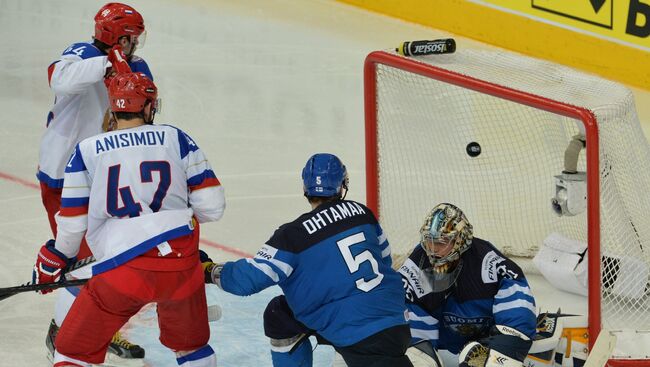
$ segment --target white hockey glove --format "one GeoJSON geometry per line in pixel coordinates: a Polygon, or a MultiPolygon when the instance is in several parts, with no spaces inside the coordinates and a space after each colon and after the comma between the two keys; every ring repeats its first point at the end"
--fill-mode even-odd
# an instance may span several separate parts
{"type": "Polygon", "coordinates": [[[462,350],[459,355],[459,367],[522,367],[523,363],[485,346],[477,342],[469,342],[462,350]]]}
{"type": "Polygon", "coordinates": [[[474,341],[467,344],[463,349],[459,355],[459,367],[522,367],[527,354],[531,346],[532,342],[526,335],[515,329],[504,325],[494,325],[492,332],[492,336],[482,339],[478,342],[474,341]]]}

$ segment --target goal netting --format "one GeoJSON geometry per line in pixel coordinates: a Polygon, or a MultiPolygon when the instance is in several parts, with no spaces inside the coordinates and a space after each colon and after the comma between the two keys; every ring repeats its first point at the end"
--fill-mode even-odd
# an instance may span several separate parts
{"type": "MultiPolygon", "coordinates": [[[[603,281],[597,295],[591,293],[590,302],[590,320],[600,319],[603,328],[650,334],[650,303],[648,293],[650,250],[650,147],[639,124],[632,93],[620,84],[548,62],[503,52],[476,50],[462,50],[454,54],[407,58],[388,52],[371,52],[366,61],[366,123],[368,204],[377,214],[395,253],[408,253],[419,241],[418,232],[426,213],[438,202],[451,202],[463,209],[474,228],[475,235],[491,242],[509,256],[532,258],[550,233],[557,232],[568,238],[588,243],[591,250],[600,244],[600,255],[594,255],[594,264],[600,264],[603,281]],[[588,174],[588,209],[580,215],[558,217],[551,208],[551,199],[555,194],[555,176],[563,171],[565,149],[583,125],[586,129],[588,147],[580,153],[578,168],[588,174]],[[626,278],[617,282],[617,287],[628,287],[633,297],[624,297],[625,289],[612,292],[607,285],[619,275],[626,278]],[[627,260],[638,268],[633,274],[620,272],[627,260]]],[[[619,353],[626,358],[641,358],[626,351],[619,353]]]]}

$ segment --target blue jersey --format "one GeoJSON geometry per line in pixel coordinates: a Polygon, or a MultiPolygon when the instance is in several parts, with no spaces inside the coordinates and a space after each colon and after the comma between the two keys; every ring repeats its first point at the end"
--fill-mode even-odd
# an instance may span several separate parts
{"type": "Polygon", "coordinates": [[[348,346],[389,327],[405,324],[405,298],[400,275],[392,269],[389,244],[375,217],[367,207],[354,201],[339,200],[323,204],[293,221],[280,227],[252,259],[244,259],[225,264],[221,273],[221,285],[224,290],[237,295],[250,295],[275,284],[279,285],[284,292],[287,301],[297,320],[318,333],[336,346],[348,346]]]}
{"type": "Polygon", "coordinates": [[[418,245],[399,270],[403,277],[407,295],[411,332],[414,343],[423,340],[429,340],[436,348],[458,353],[466,343],[488,337],[493,326],[502,325],[516,330],[532,339],[536,330],[536,318],[535,301],[523,272],[515,263],[500,253],[492,244],[479,238],[474,237],[471,247],[462,256],[461,269],[455,284],[445,292],[434,292],[427,280],[426,272],[431,266],[425,251],[418,245]]]}

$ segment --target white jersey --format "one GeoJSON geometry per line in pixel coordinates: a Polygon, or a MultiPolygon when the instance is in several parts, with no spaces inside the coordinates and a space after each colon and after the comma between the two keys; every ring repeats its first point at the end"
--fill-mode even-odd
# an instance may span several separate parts
{"type": "MultiPolygon", "coordinates": [[[[39,170],[37,176],[40,181],[53,188],[62,188],[65,166],[76,144],[84,139],[101,133],[104,115],[108,107],[108,95],[104,80],[107,68],[111,66],[106,55],[91,43],[82,42],[73,44],[63,52],[61,58],[49,66],[48,75],[50,86],[55,95],[54,104],[48,115],[47,122],[47,127],[42,137],[39,155],[39,170]]],[[[144,60],[134,57],[129,64],[138,71],[144,71],[151,79],[151,74],[144,60]]]]}
{"type": "Polygon", "coordinates": [[[56,216],[58,231],[55,247],[69,257],[76,255],[81,239],[85,233],[87,242],[97,261],[93,268],[93,275],[113,268],[158,246],[162,253],[167,241],[190,234],[193,230],[192,216],[200,222],[216,221],[222,217],[225,206],[224,192],[206,157],[190,137],[179,129],[166,125],[144,125],[133,128],[113,131],[86,139],[77,145],[66,167],[60,212],[56,216]]]}

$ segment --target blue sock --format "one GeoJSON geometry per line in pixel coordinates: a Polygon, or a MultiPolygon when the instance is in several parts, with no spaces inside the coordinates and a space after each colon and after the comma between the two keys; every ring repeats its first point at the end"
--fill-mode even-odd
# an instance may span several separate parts
{"type": "Polygon", "coordinates": [[[304,339],[293,353],[271,351],[272,361],[274,367],[312,367],[313,361],[312,345],[309,339],[304,339]]]}

